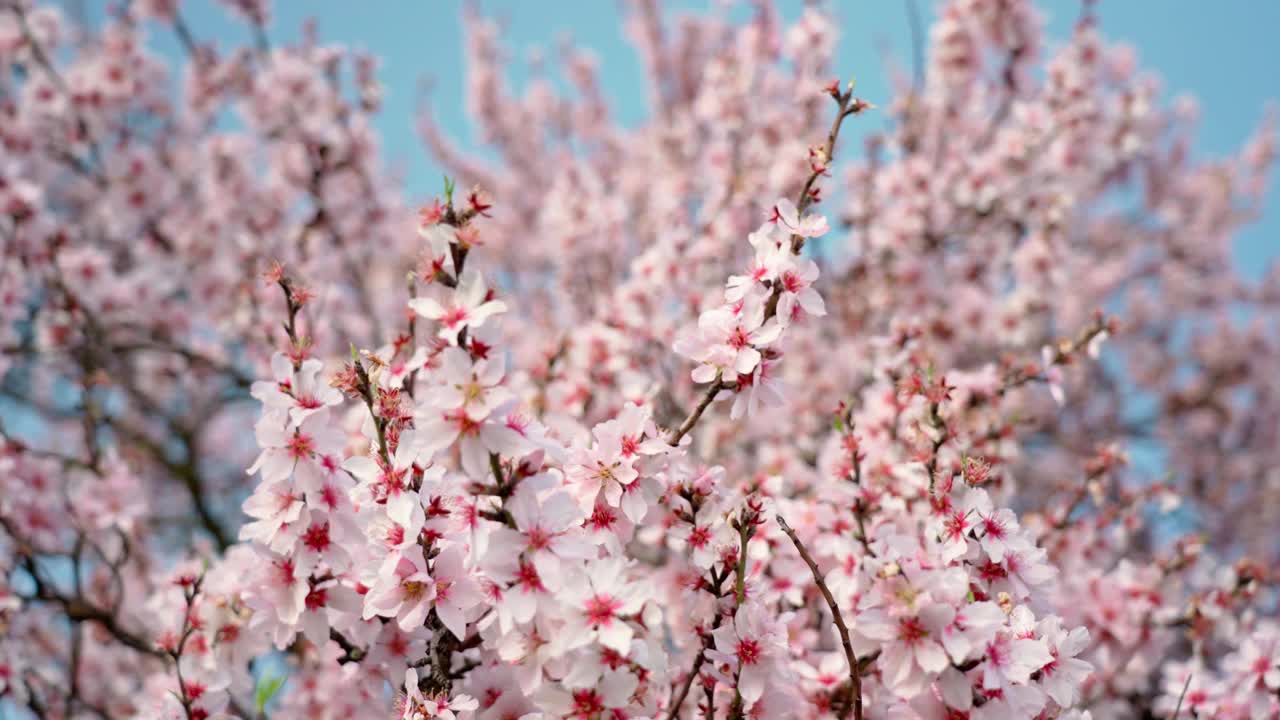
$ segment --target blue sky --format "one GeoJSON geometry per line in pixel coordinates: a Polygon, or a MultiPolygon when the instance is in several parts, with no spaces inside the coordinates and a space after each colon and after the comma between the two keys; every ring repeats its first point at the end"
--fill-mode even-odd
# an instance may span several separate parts
{"type": "MultiPolygon", "coordinates": [[[[1202,107],[1197,151],[1215,156],[1232,151],[1256,127],[1268,103],[1280,102],[1280,48],[1273,37],[1280,24],[1280,2],[1261,0],[1099,0],[1098,11],[1106,37],[1126,41],[1137,49],[1142,67],[1160,73],[1170,94],[1193,93],[1202,107]]],[[[386,104],[378,121],[388,161],[402,172],[411,202],[439,192],[440,174],[419,142],[413,126],[418,86],[424,78],[431,80],[438,120],[451,135],[475,146],[463,105],[464,74],[460,17],[465,0],[275,0],[270,35],[278,39],[295,39],[305,17],[317,17],[322,39],[370,51],[381,57],[386,104]]],[[[595,52],[616,116],[631,125],[645,118],[645,87],[640,62],[624,36],[621,0],[479,0],[484,13],[501,19],[513,66],[509,78],[519,83],[534,49],[552,55],[566,36],[595,52]]],[[[882,104],[888,99],[888,61],[909,69],[911,45],[906,0],[827,0],[839,18],[842,29],[836,65],[844,76],[857,76],[860,96],[882,104]]],[[[1236,245],[1236,261],[1252,278],[1260,275],[1265,262],[1280,255],[1280,182],[1271,182],[1267,217],[1241,235],[1236,245]]],[[[238,43],[246,33],[214,0],[189,0],[183,11],[202,39],[238,43]]],[[[1079,0],[1041,0],[1051,44],[1067,36],[1079,11],[1079,0]]],[[[709,6],[708,0],[673,0],[667,3],[672,13],[709,6]]],[[[781,0],[783,17],[794,18],[804,5],[800,0],[781,0]]],[[[179,55],[170,33],[158,33],[155,39],[162,50],[179,55]]],[[[935,0],[916,0],[928,24],[935,0]]],[[[884,121],[870,116],[858,131],[884,121]]]]}

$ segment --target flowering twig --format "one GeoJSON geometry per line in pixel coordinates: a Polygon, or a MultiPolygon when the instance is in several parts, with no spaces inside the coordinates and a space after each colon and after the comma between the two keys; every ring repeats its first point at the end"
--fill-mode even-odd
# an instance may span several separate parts
{"type": "Polygon", "coordinates": [[[204,580],[204,574],[193,577],[184,576],[179,582],[183,591],[185,605],[181,632],[175,647],[171,648],[168,652],[174,663],[180,694],[179,698],[188,720],[196,720],[197,716],[193,708],[197,698],[190,693],[182,669],[182,659],[186,644],[197,628],[192,621],[195,599],[199,593],[204,580]]]}
{"type": "MultiPolygon", "coordinates": [[[[859,113],[872,105],[854,97],[852,83],[842,92],[834,81],[827,91],[837,103],[838,107],[824,146],[812,152],[811,172],[802,187],[795,203],[798,213],[802,214],[820,195],[814,183],[825,174],[833,158],[842,123],[847,116],[859,113]]],[[[668,436],[668,443],[675,446],[694,427],[710,404],[717,398],[722,390],[730,390],[737,387],[737,383],[724,381],[720,372],[715,377],[680,426],[668,436]]],[[[765,306],[764,321],[768,322],[776,316],[783,289],[782,282],[775,282],[765,306]]],[[[793,233],[790,237],[790,246],[792,255],[799,255],[804,245],[804,236],[793,233]]]]}

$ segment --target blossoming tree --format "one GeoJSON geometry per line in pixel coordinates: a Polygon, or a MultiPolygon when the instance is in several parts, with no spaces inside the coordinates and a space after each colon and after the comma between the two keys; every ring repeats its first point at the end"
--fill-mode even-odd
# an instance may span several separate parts
{"type": "Polygon", "coordinates": [[[1203,162],[1189,148],[1194,107],[1167,104],[1127,50],[1104,43],[1088,2],[1068,41],[1048,51],[1028,0],[944,1],[920,68],[888,98],[863,99],[830,63],[838,29],[816,8],[786,26],[765,1],[745,23],[713,14],[666,18],[654,0],[628,3],[628,29],[647,69],[651,119],[635,128],[615,124],[589,54],[565,48],[566,95],[538,78],[520,95],[504,84],[497,25],[468,14],[468,111],[493,151],[485,162],[455,146],[422,107],[421,136],[452,179],[416,215],[379,159],[376,61],[305,35],[295,46],[273,44],[264,0],[228,0],[254,38],[249,48],[222,48],[187,23],[177,0],[124,2],[98,28],[80,27],[52,4],[0,1],[0,390],[0,714],[44,718],[431,718],[620,720],[624,718],[1280,718],[1280,647],[1275,570],[1280,502],[1280,272],[1247,281],[1231,265],[1232,234],[1255,215],[1275,148],[1268,126],[1231,158],[1203,162]],[[175,68],[146,47],[152,32],[174,32],[188,58],[175,68]],[[860,149],[840,136],[854,123],[871,130],[860,149]]]}

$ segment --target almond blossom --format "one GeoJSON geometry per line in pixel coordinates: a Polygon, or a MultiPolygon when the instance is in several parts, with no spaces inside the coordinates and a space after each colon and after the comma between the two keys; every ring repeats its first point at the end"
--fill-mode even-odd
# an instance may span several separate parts
{"type": "Polygon", "coordinates": [[[793,201],[787,198],[781,198],[774,204],[772,222],[777,223],[780,227],[793,234],[808,238],[818,237],[827,233],[829,229],[825,216],[815,214],[803,215],[793,201]]]}
{"type": "Polygon", "coordinates": [[[734,614],[731,623],[714,631],[715,650],[707,652],[709,656],[732,667],[737,687],[744,701],[749,704],[757,702],[764,694],[766,682],[777,675],[784,675],[786,652],[785,638],[777,620],[768,617],[764,608],[757,604],[748,603],[741,606],[734,614]]]}
{"type": "Polygon", "coordinates": [[[699,363],[691,375],[694,382],[706,383],[724,375],[750,374],[762,359],[760,348],[768,345],[779,337],[781,329],[778,323],[771,319],[766,322],[764,302],[758,295],[747,295],[737,303],[710,310],[700,316],[696,333],[683,339],[676,347],[677,351],[699,363]]]}
{"type": "Polygon", "coordinates": [[[255,382],[251,391],[252,395],[267,407],[287,412],[291,423],[295,427],[325,407],[341,403],[341,394],[334,388],[320,381],[318,376],[323,366],[319,360],[309,359],[296,368],[284,353],[275,353],[270,360],[275,382],[265,381],[255,382]]]}
{"type": "Polygon", "coordinates": [[[437,587],[424,561],[413,552],[398,556],[394,555],[387,557],[392,573],[380,572],[378,584],[370,588],[364,600],[364,613],[365,619],[378,615],[395,619],[402,630],[409,630],[421,626],[436,597],[437,587]]]}
{"type": "Polygon", "coordinates": [[[422,316],[440,323],[438,336],[456,345],[463,329],[482,327],[487,320],[493,316],[506,311],[506,305],[502,301],[490,299],[483,279],[477,270],[468,270],[460,276],[455,289],[440,288],[436,296],[423,296],[409,300],[409,308],[422,316]]]}

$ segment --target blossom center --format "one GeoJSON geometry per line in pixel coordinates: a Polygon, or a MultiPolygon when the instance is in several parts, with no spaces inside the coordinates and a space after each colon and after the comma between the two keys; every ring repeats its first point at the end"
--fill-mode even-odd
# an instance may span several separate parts
{"type": "Polygon", "coordinates": [[[290,457],[296,460],[309,457],[312,453],[314,447],[311,437],[303,434],[299,432],[295,432],[287,442],[286,449],[290,457]]]}
{"type": "Polygon", "coordinates": [[[526,534],[529,548],[535,550],[541,550],[547,548],[550,544],[553,535],[540,527],[533,527],[526,534]]]}
{"type": "Polygon", "coordinates": [[[542,591],[545,589],[542,584],[536,569],[530,563],[522,560],[516,574],[516,582],[527,591],[542,591]]]}
{"type": "Polygon", "coordinates": [[[405,598],[411,600],[419,598],[425,593],[426,587],[426,583],[418,580],[410,580],[401,583],[401,588],[405,598]]]}
{"type": "Polygon", "coordinates": [[[788,271],[783,273],[781,280],[784,290],[791,293],[798,293],[802,288],[802,282],[793,271],[788,271]]]}
{"type": "Polygon", "coordinates": [[[440,319],[441,323],[446,327],[452,329],[467,322],[468,314],[466,308],[462,307],[453,307],[448,309],[440,319]]]}
{"type": "Polygon", "coordinates": [[[753,639],[744,638],[739,640],[736,648],[735,653],[740,663],[744,665],[753,665],[759,662],[762,654],[762,650],[758,641],[753,639]]]}
{"type": "Polygon", "coordinates": [[[617,611],[621,608],[622,604],[619,600],[606,594],[597,594],[587,600],[584,611],[589,622],[593,625],[608,625],[614,618],[617,611]]]}
{"type": "Polygon", "coordinates": [[[918,618],[910,618],[902,619],[899,624],[899,639],[908,644],[913,644],[927,637],[929,633],[918,618]]]}
{"type": "Polygon", "coordinates": [[[316,409],[322,407],[322,403],[316,398],[310,395],[303,395],[305,396],[298,397],[296,401],[299,407],[305,409],[316,409]]]}
{"type": "Polygon", "coordinates": [[[307,547],[316,552],[322,552],[330,546],[329,527],[328,522],[322,524],[312,525],[305,532],[303,536],[303,542],[307,547]]]}

